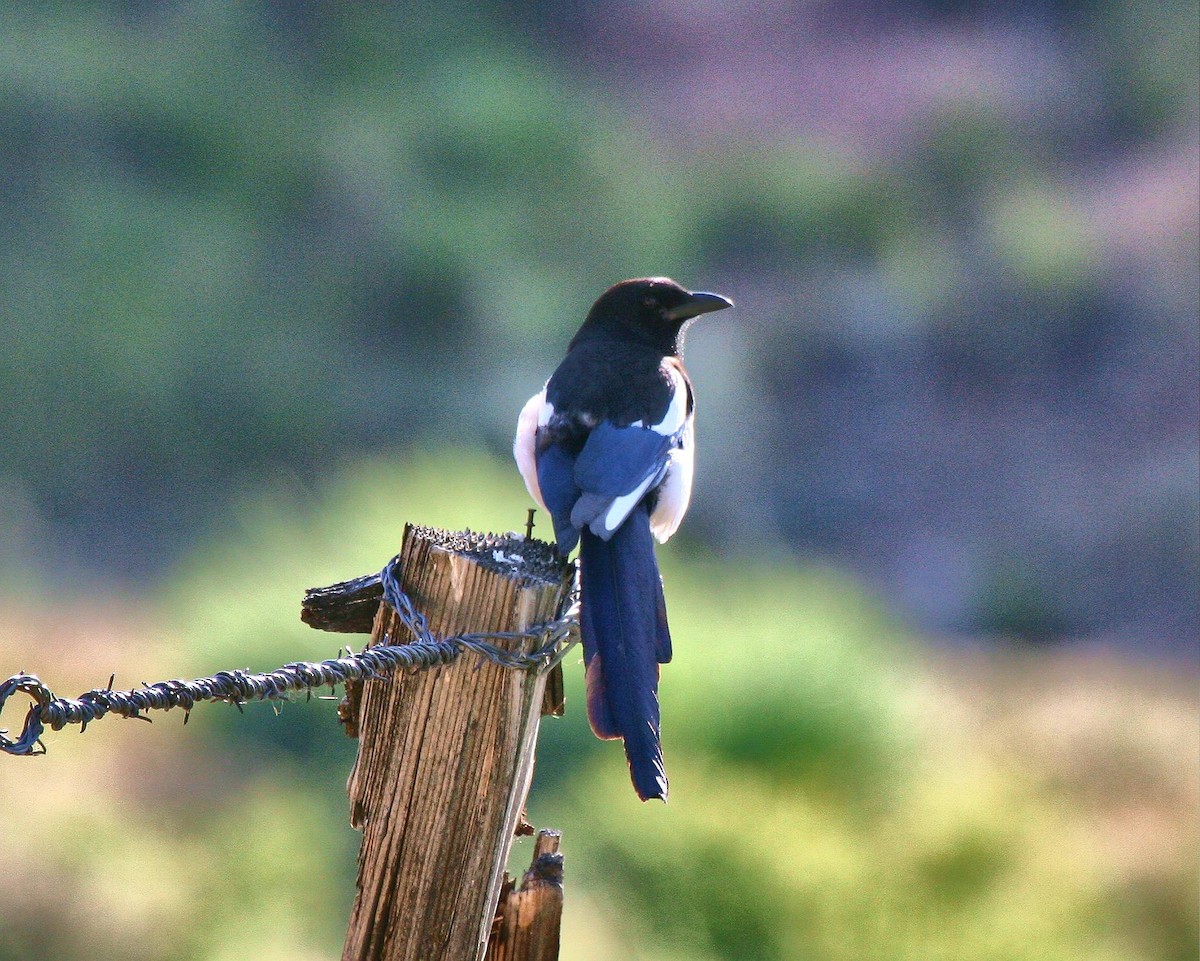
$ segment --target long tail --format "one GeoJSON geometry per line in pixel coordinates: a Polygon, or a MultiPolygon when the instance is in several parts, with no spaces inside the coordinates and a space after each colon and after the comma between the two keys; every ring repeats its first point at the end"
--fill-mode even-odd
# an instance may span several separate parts
{"type": "Polygon", "coordinates": [[[600,738],[623,738],[633,784],[642,801],[654,797],[667,800],[668,786],[660,744],[660,719],[657,692],[659,664],[671,660],[671,647],[663,593],[645,504],[637,506],[607,542],[584,528],[581,540],[581,627],[586,668],[588,713],[593,730],[600,738]]]}

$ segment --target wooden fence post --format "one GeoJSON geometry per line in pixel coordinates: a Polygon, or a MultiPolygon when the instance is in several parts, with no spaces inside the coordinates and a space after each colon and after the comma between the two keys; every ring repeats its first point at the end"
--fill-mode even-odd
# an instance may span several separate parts
{"type": "MultiPolygon", "coordinates": [[[[492,927],[505,865],[530,784],[546,674],[509,669],[467,653],[449,665],[363,684],[357,712],[359,751],[348,785],[352,823],[363,830],[357,888],[342,961],[478,961],[483,957],[492,927]]],[[[555,619],[570,583],[568,564],[513,565],[521,543],[469,534],[454,534],[408,525],[401,553],[401,586],[428,620],[432,633],[443,637],[467,631],[517,631],[555,619]],[[504,564],[495,562],[497,550],[508,550],[504,564]]],[[[382,604],[374,622],[373,645],[387,634],[395,644],[412,638],[391,610],[382,604]]],[[[501,644],[528,653],[539,648],[541,641],[529,638],[501,644]]]]}
{"type": "Polygon", "coordinates": [[[530,868],[525,874],[519,887],[507,879],[502,892],[487,954],[487,961],[557,961],[559,954],[561,921],[563,901],[563,858],[559,851],[560,833],[543,829],[538,834],[530,868]]]}

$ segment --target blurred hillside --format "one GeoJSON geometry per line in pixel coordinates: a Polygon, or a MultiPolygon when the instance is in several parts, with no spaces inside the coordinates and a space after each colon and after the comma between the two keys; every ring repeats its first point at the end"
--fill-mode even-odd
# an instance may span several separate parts
{"type": "MultiPolygon", "coordinates": [[[[839,573],[789,563],[722,565],[669,545],[663,569],[677,641],[675,659],[663,671],[664,746],[673,787],[669,806],[636,801],[619,745],[594,739],[586,722],[579,657],[567,658],[567,715],[543,723],[529,811],[535,823],[564,830],[567,893],[562,961],[1190,961],[1195,958],[1200,722],[1193,674],[1072,649],[950,654],[921,648],[872,597],[839,573]]],[[[345,781],[355,748],[337,725],[332,701],[298,699],[276,714],[265,704],[199,706],[185,728],[178,711],[156,715],[153,726],[110,717],[87,728],[47,733],[44,758],[0,758],[0,961],[65,961],[117,957],[132,961],[313,961],[338,957],[352,898],[357,834],[349,829],[345,781]]],[[[301,588],[372,569],[392,549],[389,521],[399,501],[433,521],[519,514],[524,494],[480,495],[478,481],[500,485],[507,463],[462,453],[375,463],[337,472],[304,505],[282,490],[239,503],[234,533],[207,541],[157,596],[136,606],[108,598],[73,604],[32,594],[0,604],[0,664],[34,665],[60,694],[76,694],[117,675],[117,686],[241,665],[261,670],[298,657],[322,658],[348,639],[310,630],[297,621],[301,588]]],[[[23,706],[14,701],[0,722],[17,728],[23,706]]],[[[528,841],[520,843],[512,863],[528,864],[528,841]]]]}
{"type": "Polygon", "coordinates": [[[200,533],[226,521],[232,499],[268,482],[298,487],[365,453],[456,443],[504,451],[520,402],[538,387],[596,293],[618,278],[659,272],[734,296],[739,310],[694,330],[688,357],[702,394],[700,483],[686,535],[728,555],[819,555],[860,572],[924,627],[945,633],[996,634],[1037,641],[1080,636],[1194,655],[1198,534],[1197,9],[1194,2],[979,4],[916,3],[534,4],[135,3],[7,5],[0,20],[0,413],[0,578],[14,590],[35,581],[139,585],[185,555],[200,533]]]}

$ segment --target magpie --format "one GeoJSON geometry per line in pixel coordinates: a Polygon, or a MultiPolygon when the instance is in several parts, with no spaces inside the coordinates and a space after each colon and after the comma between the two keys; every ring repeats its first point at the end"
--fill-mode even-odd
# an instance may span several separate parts
{"type": "Polygon", "coordinates": [[[698,315],[734,306],[729,299],[713,293],[690,291],[666,277],[626,280],[607,289],[593,305],[554,374],[520,412],[513,453],[529,494],[551,517],[558,549],[565,558],[578,544],[580,564],[580,623],[586,674],[588,716],[594,733],[602,739],[623,739],[634,788],[641,799],[667,798],[668,786],[661,749],[657,691],[659,666],[672,658],[663,588],[651,536],[664,543],[678,528],[690,501],[694,459],[694,390],[680,357],[685,328],[698,315]]]}

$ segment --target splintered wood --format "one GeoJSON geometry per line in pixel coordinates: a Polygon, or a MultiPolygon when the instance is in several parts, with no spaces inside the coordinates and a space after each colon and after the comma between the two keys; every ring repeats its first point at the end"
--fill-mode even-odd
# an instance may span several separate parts
{"type": "Polygon", "coordinates": [[[557,961],[559,956],[561,920],[563,901],[563,856],[559,853],[560,833],[543,829],[538,834],[530,868],[525,874],[519,887],[515,887],[507,877],[502,891],[487,955],[487,961],[557,961]]]}
{"type": "MultiPolygon", "coordinates": [[[[359,753],[348,783],[352,823],[363,830],[357,890],[342,961],[468,961],[482,959],[492,925],[507,858],[529,786],[547,675],[504,668],[467,652],[451,665],[364,683],[359,710],[359,753]]],[[[516,631],[555,619],[568,582],[566,565],[556,568],[556,579],[491,569],[476,556],[452,549],[455,535],[408,526],[401,554],[402,588],[428,618],[431,632],[442,637],[468,631],[516,631]]],[[[380,606],[371,640],[378,644],[386,634],[397,644],[411,638],[389,607],[380,606]]],[[[537,638],[502,643],[527,653],[541,646],[537,638]]]]}

